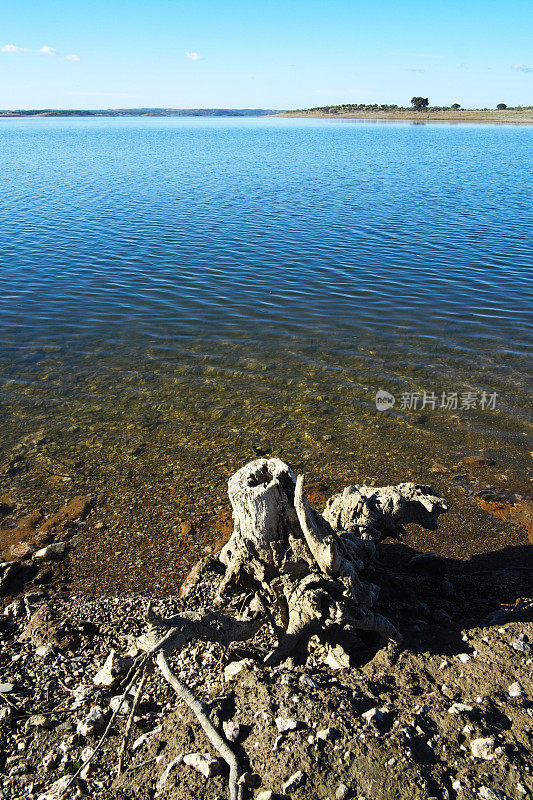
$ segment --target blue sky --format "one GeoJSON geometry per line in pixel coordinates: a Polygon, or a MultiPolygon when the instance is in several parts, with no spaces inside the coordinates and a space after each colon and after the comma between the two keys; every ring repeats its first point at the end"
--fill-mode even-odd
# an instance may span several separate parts
{"type": "Polygon", "coordinates": [[[533,105],[533,4],[528,0],[384,0],[377,2],[354,0],[262,0],[194,0],[142,0],[69,0],[19,0],[16,4],[3,0],[0,24],[0,108],[217,107],[295,108],[345,102],[389,102],[407,106],[413,95],[428,96],[431,104],[491,107],[499,103],[533,105]]]}

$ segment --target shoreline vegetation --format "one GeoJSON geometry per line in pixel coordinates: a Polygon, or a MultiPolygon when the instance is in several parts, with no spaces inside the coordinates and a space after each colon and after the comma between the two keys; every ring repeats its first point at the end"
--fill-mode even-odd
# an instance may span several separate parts
{"type": "Polygon", "coordinates": [[[434,106],[419,110],[413,107],[408,108],[391,105],[346,105],[328,106],[282,112],[279,116],[301,118],[350,119],[381,121],[412,121],[421,123],[432,122],[511,124],[533,124],[533,106],[493,109],[468,109],[434,106]]]}
{"type": "Polygon", "coordinates": [[[431,106],[418,110],[413,107],[399,107],[395,105],[366,105],[344,104],[305,109],[287,110],[259,109],[184,109],[162,108],[106,109],[34,109],[0,110],[0,118],[69,117],[80,118],[107,117],[266,117],[348,119],[379,121],[434,122],[509,124],[533,125],[533,106],[508,107],[495,109],[468,109],[438,106],[431,106]]]}

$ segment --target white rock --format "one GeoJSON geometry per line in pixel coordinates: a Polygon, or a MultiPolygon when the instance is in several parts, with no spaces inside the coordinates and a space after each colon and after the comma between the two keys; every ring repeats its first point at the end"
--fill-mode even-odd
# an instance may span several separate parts
{"type": "Polygon", "coordinates": [[[265,790],[261,792],[256,796],[255,800],[274,800],[275,796],[273,792],[270,790],[265,790]]]}
{"type": "Polygon", "coordinates": [[[93,683],[97,685],[111,686],[116,680],[119,675],[124,671],[125,665],[124,659],[118,656],[115,650],[111,650],[103,666],[93,678],[93,683]]]}
{"type": "Polygon", "coordinates": [[[54,654],[54,649],[53,644],[49,643],[36,648],[35,653],[38,657],[45,659],[54,654]]]}
{"type": "Polygon", "coordinates": [[[225,667],[224,672],[224,676],[226,683],[232,680],[245,668],[251,667],[256,663],[251,659],[241,659],[243,660],[231,662],[225,667]]]}
{"type": "Polygon", "coordinates": [[[350,788],[343,783],[340,783],[336,790],[335,795],[336,800],[347,800],[350,794],[350,788]]]}
{"type": "Polygon", "coordinates": [[[382,712],[376,707],[374,707],[365,712],[361,715],[365,720],[368,723],[375,719],[378,720],[382,716],[382,712]]]}
{"type": "Polygon", "coordinates": [[[513,682],[508,688],[509,697],[516,698],[524,696],[524,690],[519,682],[513,682]]]}
{"type": "Polygon", "coordinates": [[[95,685],[85,685],[81,684],[73,688],[75,689],[70,690],[74,697],[74,702],[70,705],[70,710],[74,710],[80,707],[93,695],[98,691],[95,685]]]}
{"type": "Polygon", "coordinates": [[[55,556],[63,555],[66,551],[68,546],[66,542],[58,542],[56,543],[50,544],[36,551],[32,556],[33,560],[42,561],[46,561],[50,560],[55,556]]]}
{"type": "Polygon", "coordinates": [[[206,778],[212,777],[221,773],[223,769],[223,764],[219,759],[215,758],[208,754],[196,753],[191,753],[183,756],[183,762],[187,765],[193,768],[200,773],[206,778]]]}
{"type": "Polygon", "coordinates": [[[284,782],[282,787],[284,793],[289,793],[295,789],[301,786],[305,783],[307,775],[303,771],[299,770],[288,778],[288,780],[284,782]]]}
{"type": "Polygon", "coordinates": [[[318,730],[316,734],[316,738],[323,741],[333,740],[337,732],[335,728],[330,727],[318,730]]]}
{"type": "Polygon", "coordinates": [[[94,735],[100,732],[103,728],[105,724],[105,720],[103,712],[100,706],[94,706],[84,719],[80,720],[77,725],[77,734],[85,737],[94,735]]]}
{"type": "Polygon", "coordinates": [[[119,709],[118,713],[126,715],[130,713],[132,708],[132,698],[127,696],[123,700],[123,695],[117,695],[112,697],[109,702],[109,706],[112,712],[118,711],[116,710],[119,709]]]}
{"type": "Polygon", "coordinates": [[[457,702],[451,705],[448,709],[448,713],[457,715],[462,714],[467,714],[473,712],[473,707],[463,703],[457,702]]]}
{"type": "Polygon", "coordinates": [[[295,730],[298,726],[298,721],[294,719],[290,718],[279,717],[275,719],[275,723],[279,733],[282,734],[287,732],[291,730],[295,730]]]}
{"type": "Polygon", "coordinates": [[[472,755],[476,758],[480,758],[488,761],[494,759],[494,751],[495,739],[491,736],[486,738],[482,738],[474,739],[470,744],[472,755]]]}
{"type": "Polygon", "coordinates": [[[223,729],[227,740],[232,742],[236,742],[239,737],[240,733],[240,725],[232,720],[228,720],[223,722],[223,729]]]}
{"type": "Polygon", "coordinates": [[[38,796],[37,800],[60,800],[62,794],[65,790],[71,779],[71,775],[64,775],[47,789],[38,796]]]}
{"type": "Polygon", "coordinates": [[[458,658],[462,663],[466,663],[471,660],[471,656],[469,654],[465,653],[460,653],[462,654],[458,654],[458,658]]]}
{"type": "Polygon", "coordinates": [[[94,749],[91,747],[85,747],[82,751],[80,755],[81,761],[84,763],[88,761],[92,757],[94,753],[94,749]]]}
{"type": "Polygon", "coordinates": [[[495,790],[485,786],[481,786],[479,789],[478,795],[481,800],[511,800],[504,792],[499,790],[495,790]]]}

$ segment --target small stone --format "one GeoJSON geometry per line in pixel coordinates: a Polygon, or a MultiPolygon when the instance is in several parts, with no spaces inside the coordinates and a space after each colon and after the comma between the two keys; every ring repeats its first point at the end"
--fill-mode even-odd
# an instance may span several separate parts
{"type": "Polygon", "coordinates": [[[316,738],[322,741],[332,741],[338,737],[339,733],[334,727],[329,727],[324,729],[320,729],[316,734],[316,738]]]}
{"type": "Polygon", "coordinates": [[[228,741],[235,742],[238,740],[240,733],[240,725],[232,720],[228,720],[223,722],[223,728],[225,736],[228,741]]]}
{"type": "Polygon", "coordinates": [[[498,790],[495,790],[485,786],[481,786],[478,791],[478,795],[481,800],[511,800],[511,798],[502,791],[498,790]]]}
{"type": "Polygon", "coordinates": [[[112,712],[116,712],[118,710],[118,714],[124,714],[126,715],[130,713],[132,708],[132,700],[126,696],[125,698],[121,695],[116,695],[111,698],[109,702],[109,706],[112,712]]]}
{"type": "Polygon", "coordinates": [[[226,682],[233,680],[243,669],[251,667],[256,663],[251,659],[241,659],[243,660],[231,662],[225,667],[224,672],[224,678],[226,682]]]}
{"type": "Polygon", "coordinates": [[[93,683],[97,685],[111,686],[124,671],[125,667],[125,660],[118,656],[115,650],[111,650],[103,666],[93,678],[93,683]]]}
{"type": "Polygon", "coordinates": [[[61,556],[66,553],[68,546],[66,542],[58,542],[56,543],[50,544],[36,551],[33,555],[33,559],[36,561],[47,561],[52,559],[52,558],[61,556]]]}
{"type": "Polygon", "coordinates": [[[314,681],[312,677],[306,674],[302,674],[299,680],[301,684],[308,687],[312,689],[318,689],[318,684],[314,681]]]}
{"type": "Polygon", "coordinates": [[[9,682],[5,682],[7,683],[0,683],[0,694],[7,694],[11,693],[14,689],[14,684],[9,682]]]}
{"type": "Polygon", "coordinates": [[[60,800],[71,779],[71,775],[64,775],[38,796],[37,800],[60,800]]]}
{"type": "Polygon", "coordinates": [[[343,783],[340,783],[336,790],[335,795],[336,800],[347,800],[350,794],[350,788],[343,783]]]}
{"type": "Polygon", "coordinates": [[[306,773],[301,770],[299,770],[289,777],[288,780],[283,783],[283,793],[290,793],[304,784],[307,778],[306,773]]]}
{"type": "Polygon", "coordinates": [[[219,759],[215,758],[208,754],[196,753],[191,753],[183,756],[183,762],[187,765],[193,768],[200,773],[206,778],[212,777],[221,773],[223,769],[222,763],[219,759]]]}
{"type": "Polygon", "coordinates": [[[298,721],[291,718],[287,718],[279,717],[275,719],[275,723],[279,733],[282,734],[287,732],[291,730],[295,730],[298,726],[298,721]]]}
{"type": "Polygon", "coordinates": [[[98,733],[103,729],[105,722],[103,711],[99,706],[94,706],[84,719],[77,723],[77,734],[86,737],[94,735],[98,733]]]}
{"type": "Polygon", "coordinates": [[[515,639],[510,645],[518,652],[528,655],[533,654],[533,649],[532,645],[528,642],[521,639],[515,639]]]}
{"type": "Polygon", "coordinates": [[[467,456],[461,459],[461,463],[467,466],[474,468],[482,468],[494,465],[495,461],[489,458],[482,456],[467,456]]]}
{"type": "Polygon", "coordinates": [[[47,773],[53,771],[57,763],[59,757],[57,753],[51,752],[44,757],[42,761],[44,772],[47,773]]]}
{"type": "Polygon", "coordinates": [[[36,648],[35,653],[39,658],[45,659],[49,657],[54,654],[54,648],[52,644],[48,643],[49,644],[42,645],[36,648]]]}
{"type": "Polygon", "coordinates": [[[338,643],[336,646],[328,649],[327,657],[325,658],[324,663],[332,669],[335,670],[346,669],[350,667],[350,660],[349,655],[338,643]]]}
{"type": "Polygon", "coordinates": [[[510,697],[514,698],[518,698],[524,696],[524,690],[519,682],[513,682],[508,688],[508,693],[510,697]]]}
{"type": "Polygon", "coordinates": [[[256,796],[255,800],[275,800],[275,796],[273,792],[270,790],[263,790],[256,796]]]}
{"type": "Polygon", "coordinates": [[[494,749],[495,741],[493,737],[489,737],[485,738],[473,739],[470,745],[472,754],[476,758],[478,758],[489,761],[494,759],[494,749]]]}
{"type": "Polygon", "coordinates": [[[368,723],[372,722],[373,720],[378,719],[382,716],[382,712],[376,707],[374,707],[365,712],[361,715],[365,720],[368,723]]]}
{"type": "Polygon", "coordinates": [[[457,657],[464,664],[471,660],[471,656],[469,654],[465,653],[459,653],[457,657]]]}
{"type": "Polygon", "coordinates": [[[238,784],[246,786],[248,788],[257,789],[261,784],[261,778],[257,773],[245,772],[238,778],[238,784]]]}
{"type": "Polygon", "coordinates": [[[85,747],[81,752],[80,757],[82,762],[84,763],[91,759],[94,753],[94,749],[91,747],[85,747]]]}
{"type": "Polygon", "coordinates": [[[457,702],[452,704],[448,709],[448,714],[468,714],[473,712],[473,707],[463,703],[457,702]]]}
{"type": "Polygon", "coordinates": [[[45,716],[40,714],[30,716],[27,720],[24,727],[26,732],[34,728],[48,728],[52,727],[51,721],[45,716]]]}

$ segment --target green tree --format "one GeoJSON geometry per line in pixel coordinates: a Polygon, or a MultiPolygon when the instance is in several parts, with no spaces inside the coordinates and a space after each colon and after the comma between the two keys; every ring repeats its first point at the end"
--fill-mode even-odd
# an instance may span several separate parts
{"type": "Polygon", "coordinates": [[[507,109],[507,105],[504,103],[499,103],[496,108],[498,109],[496,110],[503,110],[507,109]]]}
{"type": "Polygon", "coordinates": [[[457,103],[455,103],[450,107],[454,110],[459,110],[461,106],[457,103]]]}
{"type": "Polygon", "coordinates": [[[416,96],[411,99],[411,103],[413,107],[415,107],[418,112],[420,112],[429,105],[429,100],[426,98],[416,96]]]}

